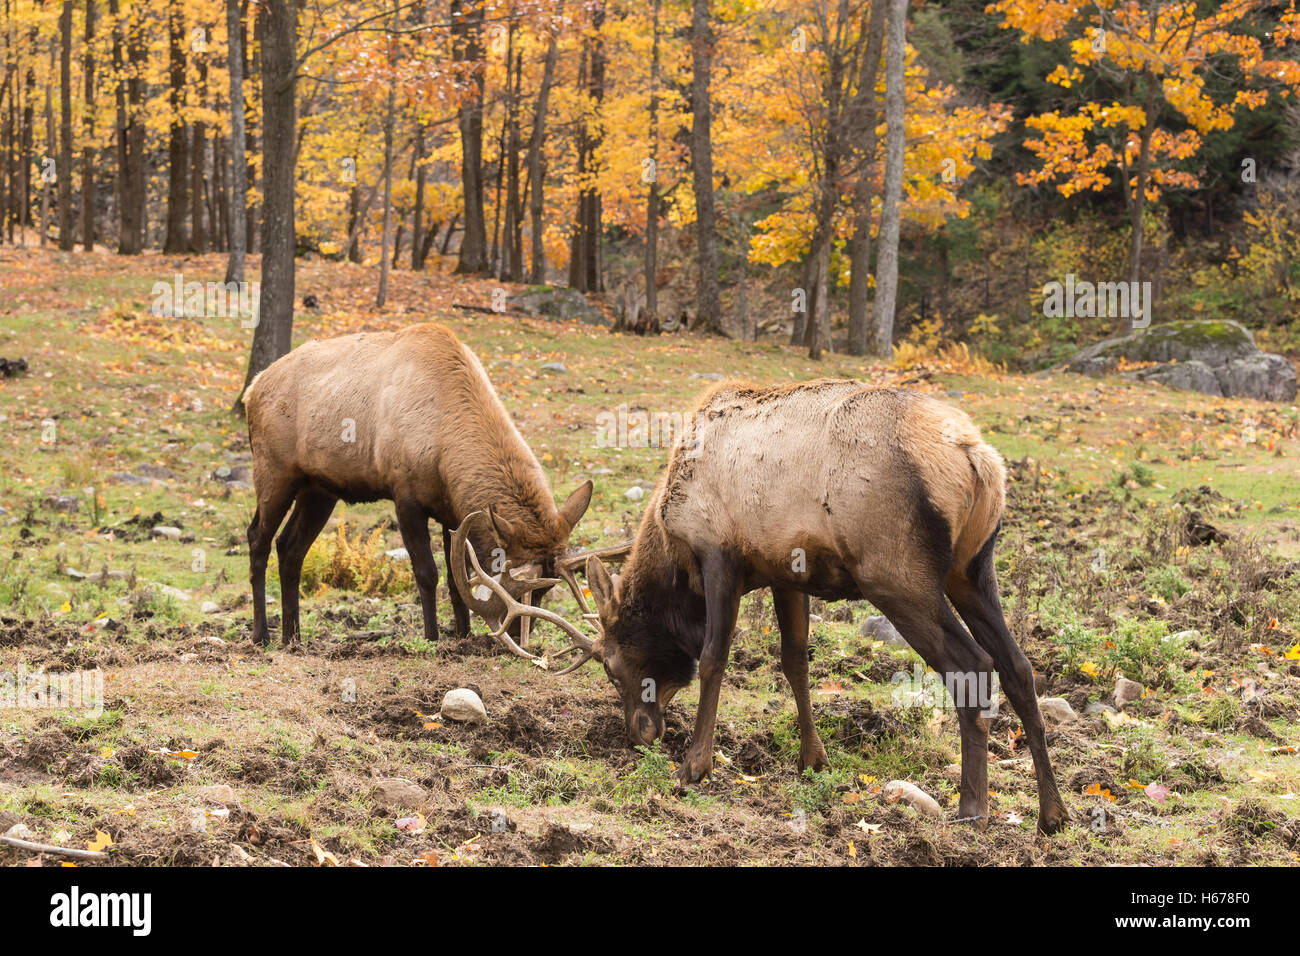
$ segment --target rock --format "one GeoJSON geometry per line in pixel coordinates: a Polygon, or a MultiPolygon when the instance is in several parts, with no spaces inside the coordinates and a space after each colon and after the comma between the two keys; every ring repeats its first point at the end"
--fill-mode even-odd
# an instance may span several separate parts
{"type": "Polygon", "coordinates": [[[577,319],[585,324],[603,326],[609,324],[603,313],[589,302],[583,294],[574,289],[534,286],[522,293],[507,298],[507,306],[511,309],[532,315],[565,320],[577,319]]]}
{"type": "Polygon", "coordinates": [[[643,499],[645,495],[645,490],[639,486],[634,486],[625,492],[625,497],[632,501],[639,501],[643,499]]]}
{"type": "Polygon", "coordinates": [[[173,540],[179,540],[182,535],[181,529],[171,526],[158,525],[160,526],[154,526],[151,530],[151,535],[155,537],[164,537],[173,540]]]}
{"type": "Polygon", "coordinates": [[[1073,721],[1077,719],[1077,715],[1068,702],[1062,698],[1040,698],[1038,703],[1042,715],[1044,719],[1053,723],[1064,723],[1073,721]]]}
{"type": "Polygon", "coordinates": [[[726,378],[723,374],[716,372],[709,372],[707,373],[692,373],[689,377],[689,379],[694,380],[699,379],[711,381],[721,381],[726,378]]]}
{"type": "Polygon", "coordinates": [[[879,640],[892,645],[906,648],[910,646],[889,620],[885,616],[876,615],[867,618],[860,628],[860,635],[867,640],[879,640]]]}
{"type": "Polygon", "coordinates": [[[567,366],[560,362],[548,362],[539,367],[541,371],[557,374],[564,374],[568,372],[567,366]]]}
{"type": "Polygon", "coordinates": [[[1185,643],[1201,639],[1201,633],[1195,629],[1190,629],[1171,634],[1162,638],[1162,642],[1181,642],[1185,643]]]}
{"type": "Polygon", "coordinates": [[[1068,370],[1095,377],[1114,372],[1122,359],[1132,363],[1156,363],[1124,373],[1128,377],[1223,397],[1249,397],[1282,402],[1294,401],[1298,392],[1295,369],[1284,357],[1259,351],[1248,329],[1231,320],[1192,320],[1161,324],[1100,342],[1075,354],[1067,363],[1068,370]]]}
{"type": "Polygon", "coordinates": [[[902,802],[911,807],[919,813],[923,815],[935,818],[943,818],[943,812],[937,801],[915,785],[909,782],[901,780],[893,780],[883,786],[882,793],[886,800],[891,803],[902,802]]]}
{"type": "Polygon", "coordinates": [[[110,476],[112,480],[118,483],[132,485],[151,484],[152,479],[131,473],[125,472],[116,472],[110,476]]]}
{"type": "Polygon", "coordinates": [[[210,454],[215,450],[213,444],[209,442],[201,442],[196,444],[190,449],[192,453],[199,454],[210,454]]]}
{"type": "Polygon", "coordinates": [[[406,548],[402,547],[386,551],[386,556],[392,560],[397,561],[409,561],[409,554],[406,548]]]}
{"type": "Polygon", "coordinates": [[[218,480],[225,481],[230,479],[232,471],[230,467],[225,465],[222,465],[213,470],[212,477],[218,480]]]}
{"type": "Polygon", "coordinates": [[[1116,681],[1113,699],[1116,707],[1121,709],[1127,704],[1140,698],[1144,692],[1144,688],[1140,683],[1121,677],[1116,681]]]}
{"type": "Polygon", "coordinates": [[[64,570],[64,574],[69,577],[74,579],[81,580],[87,579],[89,576],[85,573],[67,566],[64,570]]]}
{"type": "Polygon", "coordinates": [[[211,614],[220,612],[220,605],[212,601],[205,601],[201,604],[200,611],[205,614],[211,614]]]}
{"type": "Polygon", "coordinates": [[[35,841],[35,833],[24,823],[20,822],[11,826],[5,831],[5,835],[17,839],[31,841],[35,841]]]}
{"type": "Polygon", "coordinates": [[[415,808],[423,807],[427,799],[427,794],[421,786],[405,778],[382,778],[377,781],[374,791],[374,798],[376,802],[388,807],[415,808]]]}
{"type": "Polygon", "coordinates": [[[155,479],[164,481],[175,479],[175,474],[165,467],[146,463],[139,465],[136,469],[137,473],[149,479],[155,479]]]}
{"type": "Polygon", "coordinates": [[[232,787],[226,784],[216,784],[199,788],[196,792],[196,796],[201,803],[210,804],[226,807],[234,807],[239,805],[238,795],[232,787]]]}
{"type": "Polygon", "coordinates": [[[78,497],[69,495],[63,495],[48,497],[45,502],[46,506],[57,512],[68,513],[74,513],[79,511],[80,501],[78,497]]]}
{"type": "Polygon", "coordinates": [[[238,844],[231,844],[230,849],[230,855],[234,865],[248,865],[254,862],[255,858],[246,851],[238,844]]]}
{"type": "Polygon", "coordinates": [[[472,690],[465,688],[460,688],[448,692],[444,697],[440,711],[441,716],[446,719],[459,722],[482,723],[487,721],[487,712],[479,695],[472,690]]]}
{"type": "Polygon", "coordinates": [[[1100,701],[1089,703],[1085,709],[1085,715],[1090,716],[1103,716],[1107,714],[1116,714],[1117,712],[1113,706],[1100,701]]]}
{"type": "Polygon", "coordinates": [[[150,586],[158,593],[162,595],[171,597],[177,600],[184,601],[190,601],[193,597],[188,593],[175,587],[163,584],[150,586]]]}

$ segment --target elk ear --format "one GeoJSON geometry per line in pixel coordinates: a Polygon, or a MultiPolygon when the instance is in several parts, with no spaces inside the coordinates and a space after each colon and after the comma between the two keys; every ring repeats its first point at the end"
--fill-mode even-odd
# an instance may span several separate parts
{"type": "Polygon", "coordinates": [[[594,555],[588,558],[586,565],[586,575],[588,586],[596,603],[598,612],[603,621],[610,619],[616,604],[616,585],[604,565],[599,558],[594,555]]]}
{"type": "Polygon", "coordinates": [[[567,523],[571,530],[583,516],[589,507],[594,487],[591,480],[587,480],[570,495],[559,510],[559,514],[567,523]]]}
{"type": "Polygon", "coordinates": [[[486,509],[488,522],[498,542],[506,551],[510,551],[516,536],[516,531],[510,523],[495,513],[490,506],[486,509]]]}

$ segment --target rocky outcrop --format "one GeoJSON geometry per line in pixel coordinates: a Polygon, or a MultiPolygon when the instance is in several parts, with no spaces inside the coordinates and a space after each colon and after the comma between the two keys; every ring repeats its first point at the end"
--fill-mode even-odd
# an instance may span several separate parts
{"type": "Polygon", "coordinates": [[[544,286],[533,286],[522,293],[508,297],[507,304],[510,309],[536,316],[566,320],[576,319],[588,325],[609,325],[608,321],[600,309],[591,304],[581,292],[573,289],[544,286]]]}
{"type": "Polygon", "coordinates": [[[1138,380],[1156,382],[1173,387],[1223,397],[1247,397],[1286,402],[1295,401],[1298,392],[1295,368],[1282,356],[1258,350],[1248,329],[1231,320],[1193,320],[1158,325],[1097,343],[1075,354],[1066,365],[1069,370],[1094,377],[1117,372],[1138,380]],[[1150,362],[1132,370],[1121,366],[1150,362]]]}

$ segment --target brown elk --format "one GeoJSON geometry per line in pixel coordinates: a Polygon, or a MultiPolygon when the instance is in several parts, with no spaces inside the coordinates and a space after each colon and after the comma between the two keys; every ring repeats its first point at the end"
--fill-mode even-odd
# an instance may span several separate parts
{"type": "Polygon", "coordinates": [[[987,701],[968,699],[967,690],[989,687],[994,668],[1025,729],[1035,767],[1040,799],[1039,829],[1054,833],[1069,820],[1051,768],[1031,666],[1006,626],[999,599],[992,554],[1004,507],[1004,464],[964,413],[911,390],[869,387],[852,381],[822,381],[766,388],[727,382],[708,393],[694,414],[694,441],[678,444],[649,503],[622,574],[613,579],[597,556],[585,568],[603,634],[594,641],[567,626],[576,646],[599,659],[623,701],[626,730],[633,744],[649,744],[663,733],[665,706],[692,680],[698,660],[700,701],[692,742],[678,772],[683,785],[696,782],[712,769],[716,708],[742,594],[771,587],[781,638],[782,667],[795,695],[801,739],[800,767],[824,768],[828,760],[813,721],[808,682],[809,594],[829,600],[865,598],[881,610],[954,693],[960,730],[962,761],[959,816],[987,825],[987,701]],[[945,595],[971,631],[962,628],[945,595]]]}
{"type": "MultiPolygon", "coordinates": [[[[299,633],[299,586],[303,559],[340,498],[350,503],[392,499],[422,605],[425,640],[437,638],[436,597],[438,573],[431,548],[428,524],[430,517],[442,524],[445,556],[451,569],[451,534],[466,516],[481,511],[486,518],[469,536],[482,554],[499,547],[501,586],[513,597],[531,601],[555,581],[543,579],[566,549],[570,532],[589,506],[593,484],[587,480],[557,510],[542,469],[498,398],[477,358],[444,325],[423,323],[395,332],[369,332],[306,343],[278,360],[258,376],[245,393],[257,508],[248,530],[255,640],[266,645],[265,571],[273,538],[290,506],[294,509],[276,543],[281,584],[283,641],[295,641],[299,633]]],[[[458,584],[450,590],[457,636],[469,634],[469,604],[495,627],[505,612],[501,602],[458,584]]],[[[514,652],[529,656],[503,629],[496,637],[514,652]]]]}

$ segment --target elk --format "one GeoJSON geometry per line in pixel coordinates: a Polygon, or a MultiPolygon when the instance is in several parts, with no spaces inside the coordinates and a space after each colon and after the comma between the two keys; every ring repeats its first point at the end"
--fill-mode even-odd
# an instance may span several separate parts
{"type": "Polygon", "coordinates": [[[801,739],[800,768],[824,769],[828,761],[814,724],[808,680],[809,595],[829,600],[865,598],[881,610],[954,694],[961,737],[960,817],[987,826],[987,703],[964,691],[989,685],[993,668],[1023,724],[1035,765],[1040,801],[1039,829],[1051,834],[1069,821],[1052,772],[1030,664],[1004,622],[992,555],[1004,507],[1005,471],[1000,457],[964,413],[912,390],[870,387],[854,381],[824,380],[773,388],[726,382],[706,394],[694,415],[694,439],[678,443],[647,507],[622,573],[613,578],[597,555],[587,559],[586,573],[601,633],[594,641],[567,625],[577,649],[600,660],[623,704],[626,729],[632,744],[648,745],[663,734],[665,706],[692,681],[698,663],[700,702],[692,740],[677,775],[684,786],[711,772],[716,710],[742,594],[770,587],[781,637],[781,665],[795,695],[801,739]]]}
{"type": "MultiPolygon", "coordinates": [[[[430,544],[429,518],[441,523],[446,561],[451,569],[451,534],[470,513],[484,516],[467,538],[485,552],[497,548],[499,586],[514,599],[536,600],[555,580],[543,578],[566,551],[569,535],[590,504],[593,483],[585,481],[557,510],[541,466],[523,440],[475,355],[444,326],[429,322],[393,332],[366,332],[306,343],[279,359],[254,379],[245,393],[257,504],[248,532],[254,611],[253,639],[264,646],[269,641],[265,601],[265,572],[273,537],[278,552],[284,643],[299,637],[299,587],[303,559],[340,499],[352,503],[391,499],[421,600],[425,640],[437,639],[437,570],[430,544]],[[293,510],[282,532],[274,537],[290,506],[293,510]]],[[[505,611],[500,602],[459,581],[451,591],[456,636],[468,636],[470,606],[495,627],[505,611]]],[[[533,657],[510,636],[504,628],[493,636],[514,653],[533,657]]]]}

